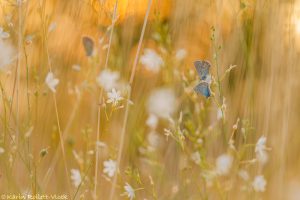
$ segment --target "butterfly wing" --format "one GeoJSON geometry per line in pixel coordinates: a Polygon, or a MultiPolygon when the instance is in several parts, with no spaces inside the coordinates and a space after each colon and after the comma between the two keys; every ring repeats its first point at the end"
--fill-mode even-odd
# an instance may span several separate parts
{"type": "Polygon", "coordinates": [[[211,93],[209,88],[209,84],[205,82],[203,82],[199,83],[196,87],[195,85],[194,91],[199,94],[201,94],[207,98],[211,96],[211,93]]]}
{"type": "Polygon", "coordinates": [[[209,74],[209,70],[211,66],[211,64],[207,61],[203,60],[205,61],[202,61],[198,60],[194,62],[194,65],[199,75],[201,80],[205,80],[208,74],[209,74]]]}
{"type": "Polygon", "coordinates": [[[82,39],[83,45],[85,50],[86,56],[91,56],[93,52],[94,46],[94,42],[90,37],[86,36],[85,35],[82,39]]]}

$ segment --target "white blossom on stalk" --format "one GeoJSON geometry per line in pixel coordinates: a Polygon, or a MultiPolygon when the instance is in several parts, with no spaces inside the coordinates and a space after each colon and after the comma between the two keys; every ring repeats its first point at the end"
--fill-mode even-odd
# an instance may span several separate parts
{"type": "Polygon", "coordinates": [[[159,134],[155,133],[157,132],[152,131],[148,134],[147,138],[149,145],[154,149],[155,149],[160,146],[161,142],[161,138],[160,138],[159,134]]]}
{"type": "Polygon", "coordinates": [[[75,169],[71,169],[71,179],[74,186],[77,187],[80,185],[82,178],[81,180],[81,175],[79,170],[75,169]]]}
{"type": "MultiPolygon", "coordinates": [[[[227,107],[226,102],[226,98],[223,98],[223,102],[221,106],[221,108],[220,106],[217,110],[217,119],[220,120],[223,118],[224,119],[225,119],[225,115],[227,107]]],[[[209,78],[211,79],[211,77],[209,78]]],[[[209,81],[211,82],[211,80],[209,81]]]]}
{"type": "Polygon", "coordinates": [[[96,142],[96,147],[100,148],[108,146],[105,144],[105,143],[99,140],[97,141],[96,142]]]}
{"type": "Polygon", "coordinates": [[[59,79],[55,78],[54,74],[52,72],[48,72],[48,73],[45,80],[46,85],[48,86],[51,91],[55,93],[56,92],[56,88],[59,82],[59,79]]]}
{"type": "Polygon", "coordinates": [[[145,68],[155,73],[159,72],[164,63],[163,59],[157,54],[155,50],[149,49],[145,49],[144,53],[141,57],[140,59],[140,63],[144,65],[145,68]]]}
{"type": "Polygon", "coordinates": [[[96,80],[99,86],[104,88],[105,91],[109,91],[117,86],[117,81],[118,81],[120,76],[119,72],[112,71],[108,69],[105,69],[99,74],[96,80]]]}
{"type": "Polygon", "coordinates": [[[6,39],[10,37],[10,34],[9,33],[4,31],[3,27],[0,27],[0,38],[2,39],[6,39]]]}
{"type": "Polygon", "coordinates": [[[175,56],[178,61],[180,61],[184,59],[187,55],[187,51],[186,50],[182,48],[183,49],[178,49],[175,56]]]}
{"type": "Polygon", "coordinates": [[[56,22],[52,22],[49,26],[48,28],[48,32],[51,32],[55,30],[57,26],[57,23],[56,22]]]}
{"type": "Polygon", "coordinates": [[[75,71],[79,72],[81,70],[81,66],[78,64],[74,64],[73,66],[72,64],[72,69],[75,71]]]}
{"type": "Polygon", "coordinates": [[[259,138],[256,144],[255,148],[255,152],[257,153],[261,153],[265,151],[266,149],[266,139],[268,139],[264,136],[263,136],[259,138]]]}
{"type": "Polygon", "coordinates": [[[256,157],[259,163],[264,164],[268,161],[268,155],[267,150],[270,149],[266,147],[266,142],[267,138],[264,136],[263,136],[259,138],[256,144],[255,149],[256,157]]]}
{"type": "Polygon", "coordinates": [[[191,158],[196,164],[200,164],[201,160],[201,156],[199,152],[197,152],[199,151],[195,152],[191,154],[191,158]]]}
{"type": "Polygon", "coordinates": [[[223,118],[223,113],[221,109],[219,107],[217,110],[217,119],[220,120],[223,118]]]}
{"type": "Polygon", "coordinates": [[[107,103],[112,103],[114,107],[115,106],[119,103],[119,101],[123,100],[123,97],[121,96],[121,92],[116,90],[117,89],[113,88],[112,91],[107,93],[108,98],[107,103]]]}
{"type": "Polygon", "coordinates": [[[109,177],[113,177],[115,173],[117,168],[117,164],[116,161],[110,159],[108,160],[103,162],[104,167],[103,172],[104,173],[108,175],[109,177]]]}
{"type": "Polygon", "coordinates": [[[152,92],[150,95],[148,102],[148,111],[153,114],[160,118],[169,119],[176,110],[177,105],[176,104],[176,97],[174,92],[172,89],[162,88],[164,89],[159,89],[152,92]]]}
{"type": "Polygon", "coordinates": [[[1,147],[0,148],[0,155],[4,153],[5,151],[5,149],[1,147]]]}
{"type": "Polygon", "coordinates": [[[265,190],[266,185],[267,183],[264,177],[265,176],[259,175],[255,177],[253,182],[252,183],[253,189],[257,192],[264,192],[265,190]]]}
{"type": "Polygon", "coordinates": [[[197,143],[201,145],[203,144],[203,140],[204,139],[200,138],[198,140],[197,138],[197,143]]]}
{"type": "Polygon", "coordinates": [[[125,191],[126,192],[122,194],[125,195],[131,200],[135,198],[135,192],[131,185],[130,186],[127,182],[124,187],[125,191]]]}
{"type": "Polygon", "coordinates": [[[156,129],[158,123],[158,119],[156,115],[152,114],[150,114],[149,117],[148,117],[146,122],[147,126],[149,126],[152,130],[156,129]]]}
{"type": "Polygon", "coordinates": [[[245,170],[240,170],[238,173],[239,177],[245,181],[248,181],[249,179],[249,175],[247,171],[245,170]]]}
{"type": "Polygon", "coordinates": [[[223,154],[219,156],[216,160],[216,170],[217,174],[222,175],[224,175],[228,174],[232,166],[233,161],[233,157],[230,155],[227,154],[223,154]]]}
{"type": "Polygon", "coordinates": [[[17,57],[15,52],[16,52],[15,48],[9,43],[5,41],[1,40],[0,41],[0,70],[5,71],[7,66],[8,65],[12,63],[17,57]]]}

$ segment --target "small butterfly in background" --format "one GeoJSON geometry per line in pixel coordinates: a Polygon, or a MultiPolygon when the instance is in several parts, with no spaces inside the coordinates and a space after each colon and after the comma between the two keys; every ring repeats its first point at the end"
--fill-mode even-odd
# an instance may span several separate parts
{"type": "Polygon", "coordinates": [[[83,45],[85,50],[86,56],[90,57],[91,56],[92,56],[94,48],[94,43],[93,39],[87,36],[83,36],[82,39],[83,45]]]}
{"type": "Polygon", "coordinates": [[[211,82],[211,75],[209,74],[209,70],[211,66],[211,64],[207,61],[202,61],[198,60],[194,62],[194,65],[200,78],[201,82],[197,85],[194,87],[194,91],[199,94],[201,94],[207,98],[211,96],[211,92],[209,86],[211,82]]]}

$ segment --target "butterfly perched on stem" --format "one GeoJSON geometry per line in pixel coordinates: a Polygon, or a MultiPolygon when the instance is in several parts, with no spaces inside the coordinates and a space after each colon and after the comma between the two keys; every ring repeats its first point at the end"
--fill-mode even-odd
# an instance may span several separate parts
{"type": "Polygon", "coordinates": [[[199,94],[201,94],[207,98],[211,96],[211,92],[209,87],[211,82],[211,76],[209,72],[211,65],[208,61],[203,60],[203,61],[198,60],[194,62],[194,65],[200,78],[201,82],[194,87],[194,91],[199,94]]]}
{"type": "Polygon", "coordinates": [[[94,43],[93,39],[87,36],[83,36],[85,37],[82,37],[82,42],[85,50],[86,56],[90,57],[91,56],[92,56],[94,48],[94,43]]]}

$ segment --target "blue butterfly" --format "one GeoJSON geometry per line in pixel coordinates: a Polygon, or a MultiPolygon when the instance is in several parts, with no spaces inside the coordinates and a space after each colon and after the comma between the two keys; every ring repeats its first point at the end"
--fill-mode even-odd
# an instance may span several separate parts
{"type": "Polygon", "coordinates": [[[84,36],[82,39],[83,44],[85,51],[87,57],[92,56],[94,47],[94,43],[93,39],[87,36],[84,36]]]}
{"type": "Polygon", "coordinates": [[[209,87],[210,81],[210,77],[209,70],[211,66],[211,64],[207,61],[201,61],[199,60],[194,62],[194,65],[197,71],[201,81],[198,85],[195,86],[194,91],[199,94],[201,94],[207,98],[211,96],[211,92],[209,87]]]}

